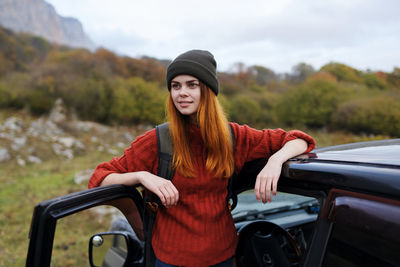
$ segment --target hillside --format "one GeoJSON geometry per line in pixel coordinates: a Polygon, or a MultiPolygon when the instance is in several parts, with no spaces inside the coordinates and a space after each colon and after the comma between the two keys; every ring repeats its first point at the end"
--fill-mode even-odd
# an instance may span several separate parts
{"type": "MultiPolygon", "coordinates": [[[[141,58],[122,57],[102,47],[93,52],[83,49],[74,49],[50,44],[40,37],[24,34],[17,34],[0,27],[0,109],[26,110],[37,116],[48,114],[57,99],[62,99],[68,111],[74,112],[79,119],[99,122],[111,125],[135,125],[139,124],[154,125],[165,120],[164,105],[168,92],[165,85],[165,66],[168,61],[145,57],[141,58]]],[[[362,71],[338,62],[329,62],[318,70],[305,63],[300,63],[294,67],[291,73],[279,74],[263,66],[248,66],[238,63],[232,72],[219,72],[220,92],[219,98],[231,120],[252,125],[256,127],[272,127],[305,128],[329,131],[345,131],[358,134],[376,135],[400,137],[400,69],[396,68],[391,72],[381,72],[362,71]]]]}
{"type": "Polygon", "coordinates": [[[112,127],[93,122],[79,120],[72,114],[67,113],[61,99],[59,99],[54,106],[48,116],[35,117],[22,112],[12,114],[3,112],[0,113],[0,163],[6,163],[21,167],[34,164],[41,164],[56,159],[63,161],[70,161],[77,157],[84,156],[93,153],[102,153],[111,157],[119,155],[124,148],[128,147],[137,135],[143,132],[148,128],[144,126],[126,127],[112,127]]]}
{"type": "Polygon", "coordinates": [[[84,31],[82,25],[77,19],[69,17],[63,17],[57,14],[53,6],[47,3],[43,0],[0,0],[0,25],[16,32],[30,33],[44,38],[53,43],[65,45],[73,47],[77,47],[90,49],[94,49],[94,45],[93,43],[84,31]]]}

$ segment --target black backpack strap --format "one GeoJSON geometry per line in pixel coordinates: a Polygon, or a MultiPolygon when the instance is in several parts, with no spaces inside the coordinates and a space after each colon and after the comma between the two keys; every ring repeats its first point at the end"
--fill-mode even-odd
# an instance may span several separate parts
{"type": "MultiPolygon", "coordinates": [[[[156,130],[158,149],[158,166],[157,175],[166,179],[172,180],[174,173],[172,161],[173,155],[173,145],[168,123],[163,123],[163,124],[156,126],[156,130]]],[[[145,260],[146,266],[154,266],[155,261],[155,257],[151,242],[152,236],[152,231],[156,216],[158,208],[162,206],[160,199],[154,194],[146,190],[144,197],[144,203],[146,208],[144,212],[144,222],[143,224],[145,236],[145,260]]]]}
{"type": "MultiPolygon", "coordinates": [[[[158,150],[158,166],[157,175],[164,178],[168,180],[172,180],[174,172],[172,165],[173,151],[173,147],[172,138],[169,129],[169,123],[164,123],[156,126],[156,131],[158,150]]],[[[155,195],[149,192],[146,192],[145,197],[145,201],[150,207],[155,212],[161,204],[160,199],[155,195]]]]}
{"type": "MultiPolygon", "coordinates": [[[[237,176],[235,170],[232,175],[229,179],[227,190],[228,191],[226,201],[227,201],[228,209],[231,211],[236,207],[237,203],[237,195],[233,193],[233,189],[232,187],[233,181],[235,178],[237,176]]],[[[233,150],[235,146],[235,137],[233,129],[231,125],[230,126],[230,130],[232,142],[233,150]]]]}
{"type": "Polygon", "coordinates": [[[156,126],[158,149],[159,166],[158,164],[158,176],[162,177],[168,180],[172,180],[174,173],[172,166],[173,150],[173,144],[171,135],[169,129],[169,123],[163,123],[163,124],[156,126]]]}

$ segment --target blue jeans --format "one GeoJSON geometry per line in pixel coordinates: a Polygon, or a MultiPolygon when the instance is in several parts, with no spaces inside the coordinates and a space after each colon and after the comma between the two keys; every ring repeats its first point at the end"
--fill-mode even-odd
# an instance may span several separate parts
{"type": "MultiPolygon", "coordinates": [[[[210,266],[213,267],[231,267],[233,266],[233,262],[232,258],[230,258],[226,260],[217,264],[210,266]]],[[[179,267],[175,265],[171,265],[163,262],[156,258],[155,263],[155,267],[179,267]]]]}

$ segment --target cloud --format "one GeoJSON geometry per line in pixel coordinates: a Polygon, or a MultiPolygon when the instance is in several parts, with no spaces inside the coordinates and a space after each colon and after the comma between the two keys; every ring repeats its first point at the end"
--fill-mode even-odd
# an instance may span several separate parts
{"type": "Polygon", "coordinates": [[[243,62],[248,65],[255,64],[263,65],[279,72],[290,71],[291,67],[300,62],[305,62],[313,65],[317,68],[331,61],[337,61],[363,69],[369,68],[390,71],[399,63],[398,48],[400,33],[400,21],[398,17],[398,9],[399,5],[397,0],[331,0],[323,1],[305,0],[301,1],[287,0],[276,1],[254,0],[184,1],[175,0],[165,1],[160,0],[146,1],[120,0],[47,0],[56,6],[56,10],[63,15],[74,16],[81,20],[86,30],[95,42],[123,54],[134,56],[146,55],[162,58],[173,58],[183,51],[194,48],[210,49],[215,55],[221,68],[226,69],[236,62],[243,62]]]}

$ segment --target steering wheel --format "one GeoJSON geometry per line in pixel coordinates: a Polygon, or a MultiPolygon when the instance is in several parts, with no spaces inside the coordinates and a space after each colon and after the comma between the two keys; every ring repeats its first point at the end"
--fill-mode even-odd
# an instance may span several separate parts
{"type": "Polygon", "coordinates": [[[297,265],[301,257],[301,252],[293,237],[283,228],[273,223],[265,221],[256,221],[246,225],[239,229],[239,240],[236,252],[237,267],[254,266],[262,267],[267,266],[290,266],[297,265]]]}

